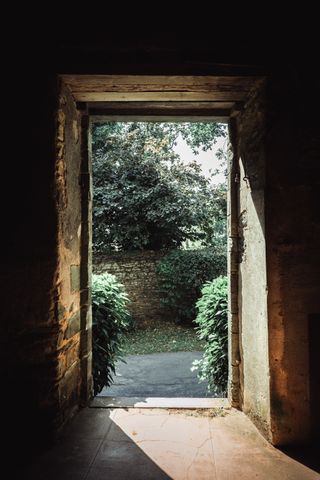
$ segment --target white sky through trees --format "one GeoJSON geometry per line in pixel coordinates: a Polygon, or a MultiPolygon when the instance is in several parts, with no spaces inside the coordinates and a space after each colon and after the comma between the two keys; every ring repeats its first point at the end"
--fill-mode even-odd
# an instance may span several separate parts
{"type": "MultiPolygon", "coordinates": [[[[212,149],[205,152],[199,149],[199,155],[194,155],[191,148],[187,144],[183,139],[180,134],[177,140],[177,145],[173,147],[175,153],[179,154],[181,159],[184,163],[188,163],[194,161],[201,165],[203,174],[206,176],[210,175],[209,169],[211,169],[213,173],[217,169],[222,170],[220,162],[217,158],[216,155],[217,150],[221,148],[226,151],[228,139],[227,137],[218,137],[216,144],[214,144],[212,149]]],[[[213,184],[225,183],[226,179],[222,172],[213,177],[213,184]]]]}

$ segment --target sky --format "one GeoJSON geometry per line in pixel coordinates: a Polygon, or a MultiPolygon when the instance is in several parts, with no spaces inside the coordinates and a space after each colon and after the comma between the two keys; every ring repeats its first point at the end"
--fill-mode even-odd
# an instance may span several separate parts
{"type": "MultiPolygon", "coordinates": [[[[198,155],[194,155],[191,149],[187,144],[182,138],[180,134],[177,140],[177,144],[174,148],[174,151],[179,154],[184,163],[188,163],[194,160],[201,165],[203,174],[208,177],[210,173],[209,171],[210,169],[213,171],[218,168],[220,168],[219,162],[216,156],[216,151],[220,148],[226,148],[228,139],[223,137],[219,137],[216,144],[214,145],[212,149],[206,152],[200,151],[198,155]]],[[[225,177],[222,173],[215,176],[213,180],[214,184],[225,183],[225,177]]]]}

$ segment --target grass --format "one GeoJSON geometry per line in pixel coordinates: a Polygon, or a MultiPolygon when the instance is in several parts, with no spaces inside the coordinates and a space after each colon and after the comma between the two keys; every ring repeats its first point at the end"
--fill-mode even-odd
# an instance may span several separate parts
{"type": "Polygon", "coordinates": [[[188,327],[168,322],[155,322],[151,326],[147,326],[143,328],[137,328],[129,334],[124,344],[123,351],[125,355],[138,355],[169,352],[190,351],[202,351],[204,348],[204,341],[199,340],[196,334],[194,327],[188,327]]]}

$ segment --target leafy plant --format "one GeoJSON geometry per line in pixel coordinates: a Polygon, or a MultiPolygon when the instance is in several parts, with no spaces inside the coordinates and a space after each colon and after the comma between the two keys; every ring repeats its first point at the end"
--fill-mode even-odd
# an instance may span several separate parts
{"type": "Polygon", "coordinates": [[[226,395],[228,374],[228,331],[227,308],[228,293],[227,288],[227,277],[220,277],[205,284],[202,290],[202,295],[196,305],[198,312],[195,322],[197,325],[196,330],[200,339],[206,342],[202,360],[193,361],[194,368],[200,370],[198,375],[201,380],[207,379],[209,390],[222,395],[226,395]]]}
{"type": "Polygon", "coordinates": [[[127,307],[129,300],[122,284],[118,282],[115,276],[107,273],[97,275],[93,275],[92,286],[92,304],[93,326],[93,367],[94,395],[98,394],[104,387],[112,384],[115,371],[115,362],[122,359],[122,346],[125,334],[128,332],[132,324],[132,320],[127,307]]]}
{"type": "Polygon", "coordinates": [[[159,280],[159,289],[161,297],[161,303],[168,308],[173,320],[178,323],[191,323],[196,316],[195,304],[201,293],[201,288],[205,282],[226,273],[226,254],[218,252],[213,248],[207,248],[198,250],[174,250],[160,260],[157,269],[159,280]]]}

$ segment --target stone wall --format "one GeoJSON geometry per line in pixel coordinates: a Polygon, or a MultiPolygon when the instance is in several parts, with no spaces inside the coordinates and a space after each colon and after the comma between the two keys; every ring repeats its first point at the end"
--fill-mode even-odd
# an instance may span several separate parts
{"type": "Polygon", "coordinates": [[[61,85],[57,115],[56,148],[55,192],[58,226],[58,261],[55,306],[57,313],[56,321],[58,333],[56,343],[57,369],[55,383],[57,394],[59,416],[54,420],[61,426],[79,404],[81,382],[80,353],[80,253],[81,231],[81,193],[80,188],[81,158],[81,117],[72,97],[66,88],[61,85]]]}
{"type": "Polygon", "coordinates": [[[164,319],[167,314],[165,308],[161,305],[159,292],[158,279],[156,272],[156,267],[159,261],[164,255],[162,252],[148,251],[136,252],[115,253],[109,256],[98,256],[94,258],[93,273],[100,273],[107,272],[116,276],[120,282],[124,284],[131,302],[129,306],[129,309],[135,320],[140,325],[150,325],[155,321],[164,319]]]}

